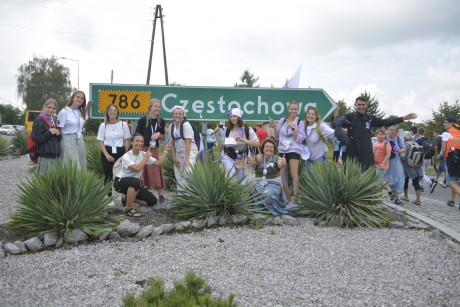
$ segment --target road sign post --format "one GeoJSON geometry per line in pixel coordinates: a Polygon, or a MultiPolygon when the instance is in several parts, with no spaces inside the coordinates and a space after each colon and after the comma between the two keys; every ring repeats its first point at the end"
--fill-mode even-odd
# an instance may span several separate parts
{"type": "Polygon", "coordinates": [[[121,119],[138,119],[146,114],[149,101],[154,98],[160,99],[162,106],[160,117],[168,120],[172,119],[171,109],[178,104],[186,110],[187,119],[194,121],[222,121],[228,119],[227,111],[232,108],[239,108],[244,111],[244,121],[268,121],[268,118],[278,119],[287,115],[287,108],[289,101],[299,101],[300,111],[299,117],[303,117],[308,106],[314,106],[318,108],[320,115],[324,118],[333,112],[337,105],[335,101],[322,89],[249,88],[229,87],[196,87],[174,86],[138,85],[108,84],[90,84],[90,98],[94,101],[90,115],[94,118],[104,118],[104,113],[107,106],[112,103],[119,107],[121,119]]]}

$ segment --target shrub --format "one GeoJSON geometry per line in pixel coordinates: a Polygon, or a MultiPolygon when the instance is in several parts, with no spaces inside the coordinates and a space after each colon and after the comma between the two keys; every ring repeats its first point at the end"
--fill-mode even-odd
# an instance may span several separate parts
{"type": "Polygon", "coordinates": [[[85,136],[84,139],[86,153],[87,159],[87,167],[88,171],[92,171],[93,172],[97,175],[103,177],[104,175],[101,159],[101,150],[100,150],[98,142],[95,136],[85,136]]]}
{"type": "Polygon", "coordinates": [[[24,155],[28,153],[27,144],[28,146],[28,138],[26,133],[24,132],[18,132],[12,137],[10,141],[11,143],[11,153],[14,155],[24,155]]]}
{"type": "Polygon", "coordinates": [[[8,139],[2,136],[0,136],[0,157],[4,157],[9,155],[9,151],[10,143],[8,139]]]}
{"type": "Polygon", "coordinates": [[[23,235],[32,236],[47,233],[56,233],[59,237],[57,247],[62,244],[64,235],[76,227],[90,236],[94,236],[103,231],[108,231],[120,222],[125,217],[121,216],[107,216],[105,208],[112,199],[105,197],[110,189],[110,184],[104,185],[103,178],[96,176],[91,172],[84,171],[77,169],[76,165],[72,163],[64,164],[58,162],[51,165],[48,172],[41,174],[34,174],[18,186],[20,191],[18,198],[19,208],[11,214],[11,221],[5,226],[23,235]]]}
{"type": "Polygon", "coordinates": [[[316,218],[316,222],[323,221],[327,224],[336,223],[343,227],[353,227],[357,226],[380,227],[385,225],[392,219],[386,212],[384,206],[377,206],[384,198],[382,195],[382,180],[376,176],[373,168],[363,171],[360,164],[348,159],[345,167],[339,167],[334,163],[317,163],[310,166],[309,171],[305,169],[301,172],[300,180],[301,184],[299,196],[300,201],[299,210],[295,212],[295,215],[316,218]]]}
{"type": "Polygon", "coordinates": [[[198,276],[193,272],[186,273],[184,282],[174,282],[174,287],[168,292],[165,291],[164,282],[161,278],[151,278],[148,282],[148,288],[144,290],[138,298],[131,294],[128,294],[123,297],[123,305],[126,307],[149,306],[218,306],[237,306],[235,302],[233,302],[235,296],[232,292],[225,301],[218,301],[210,297],[211,289],[206,285],[206,281],[202,278],[198,276]]]}
{"type": "Polygon", "coordinates": [[[241,184],[242,180],[235,177],[230,177],[221,164],[216,161],[211,161],[207,155],[203,163],[197,162],[194,168],[186,171],[186,178],[187,188],[178,190],[168,207],[172,214],[181,219],[206,219],[211,216],[218,217],[227,217],[238,214],[251,215],[257,212],[266,213],[266,210],[257,206],[263,203],[259,194],[254,193],[254,187],[252,183],[241,184]]]}

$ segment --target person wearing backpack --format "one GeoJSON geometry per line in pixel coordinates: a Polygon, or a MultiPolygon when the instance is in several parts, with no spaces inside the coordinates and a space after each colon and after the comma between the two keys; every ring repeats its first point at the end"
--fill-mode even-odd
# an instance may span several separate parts
{"type": "Polygon", "coordinates": [[[43,173],[47,171],[51,162],[61,157],[61,147],[60,143],[62,136],[56,125],[53,117],[58,106],[56,100],[52,99],[48,99],[43,106],[43,111],[34,122],[32,128],[31,137],[35,144],[36,149],[38,149],[38,161],[36,169],[36,173],[43,173]]]}
{"type": "Polygon", "coordinates": [[[417,137],[413,139],[416,142],[421,146],[423,147],[423,151],[424,157],[422,169],[423,173],[423,177],[421,179],[422,183],[421,188],[422,188],[422,192],[424,191],[423,184],[424,183],[428,184],[430,188],[430,192],[435,180],[431,180],[426,174],[426,169],[430,166],[432,165],[432,161],[434,154],[434,147],[432,143],[430,141],[425,135],[425,128],[421,127],[417,129],[417,137]]]}
{"type": "MultiPolygon", "coordinates": [[[[144,137],[144,146],[143,150],[146,151],[150,148],[152,155],[155,159],[159,159],[159,151],[160,141],[164,139],[166,132],[164,119],[160,118],[160,114],[162,106],[159,99],[153,98],[149,103],[146,116],[140,118],[136,127],[136,132],[142,134],[144,137]]],[[[163,190],[165,186],[162,169],[160,166],[152,164],[153,165],[146,165],[142,173],[141,180],[143,186],[154,190],[158,193],[159,205],[154,208],[156,209],[165,209],[165,199],[163,194],[163,190]]]]}
{"type": "Polygon", "coordinates": [[[305,122],[298,120],[299,108],[299,103],[296,101],[291,101],[288,105],[288,116],[280,119],[277,124],[273,119],[270,119],[270,123],[274,128],[275,137],[279,140],[279,155],[286,159],[287,166],[285,171],[281,173],[284,190],[289,202],[288,209],[296,209],[298,205],[298,199],[300,183],[298,171],[301,156],[301,152],[303,147],[302,143],[305,137],[305,122]],[[292,197],[289,190],[287,172],[288,170],[292,180],[292,197]]]}
{"type": "Polygon", "coordinates": [[[170,127],[172,138],[171,137],[172,147],[172,155],[174,166],[174,172],[177,183],[177,189],[183,189],[187,187],[185,172],[186,170],[195,165],[198,154],[198,149],[194,135],[194,131],[191,125],[187,120],[184,108],[176,105],[172,108],[173,122],[170,127]]]}
{"type": "Polygon", "coordinates": [[[348,134],[349,142],[347,145],[347,152],[348,158],[356,158],[365,170],[374,165],[373,152],[371,138],[371,128],[376,127],[389,126],[397,124],[405,120],[409,120],[417,118],[416,113],[410,113],[402,117],[383,119],[377,117],[366,113],[368,105],[367,97],[361,96],[355,99],[355,107],[356,111],[345,115],[346,120],[348,121],[347,125],[342,127],[348,128],[348,134]]]}
{"type": "Polygon", "coordinates": [[[403,192],[405,178],[403,166],[401,159],[401,155],[405,153],[406,148],[403,139],[397,134],[398,130],[398,125],[388,126],[387,133],[387,140],[392,148],[392,153],[389,160],[389,169],[387,170],[388,178],[388,182],[387,182],[391,189],[390,199],[397,205],[404,205],[400,198],[400,196],[403,192]]]}
{"type": "MultiPolygon", "coordinates": [[[[446,161],[447,171],[446,173],[448,186],[450,187],[452,191],[459,195],[460,195],[460,134],[459,125],[457,120],[454,116],[450,116],[445,119],[444,123],[444,127],[446,131],[442,135],[442,149],[446,157],[446,161]]],[[[448,206],[454,207],[453,197],[455,197],[455,193],[451,193],[451,199],[447,203],[448,206]]]]}
{"type": "MultiPolygon", "coordinates": [[[[250,127],[244,124],[242,117],[244,112],[237,108],[234,108],[228,111],[229,117],[229,123],[225,133],[225,138],[223,143],[221,138],[216,138],[219,149],[221,152],[221,162],[230,176],[237,176],[237,178],[242,178],[245,174],[245,169],[247,162],[247,157],[249,152],[250,146],[257,147],[260,145],[255,131],[250,127]]],[[[216,133],[219,133],[220,129],[218,126],[216,133]]]]}
{"type": "Polygon", "coordinates": [[[318,109],[314,107],[308,107],[305,116],[304,120],[304,124],[305,130],[303,146],[307,146],[310,154],[309,158],[306,160],[306,164],[307,170],[311,163],[325,163],[328,148],[327,145],[326,140],[334,137],[334,130],[321,120],[321,118],[318,109]]]}
{"type": "Polygon", "coordinates": [[[408,194],[408,189],[409,179],[411,179],[416,193],[416,199],[412,202],[416,205],[421,205],[421,189],[419,181],[423,174],[422,168],[423,162],[423,149],[419,144],[411,140],[413,135],[405,132],[404,136],[405,146],[405,154],[403,158],[404,162],[403,164],[404,168],[405,179],[404,186],[404,197],[400,199],[405,201],[409,201],[408,194]]]}

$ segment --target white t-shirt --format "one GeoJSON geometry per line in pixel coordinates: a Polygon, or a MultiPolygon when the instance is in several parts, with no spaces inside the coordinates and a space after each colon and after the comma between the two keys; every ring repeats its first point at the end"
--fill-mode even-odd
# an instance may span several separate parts
{"type": "MultiPolygon", "coordinates": [[[[138,172],[136,172],[130,169],[131,164],[132,165],[139,164],[145,156],[145,152],[144,151],[140,151],[138,156],[134,155],[134,153],[130,150],[122,156],[122,167],[118,174],[117,173],[117,177],[123,178],[128,177],[140,178],[142,171],[138,172]]],[[[151,157],[149,157],[146,164],[153,164],[156,160],[155,158],[151,157]]]]}
{"type": "Polygon", "coordinates": [[[58,119],[57,127],[62,128],[62,134],[70,134],[77,133],[79,137],[82,135],[82,128],[86,120],[81,117],[81,113],[79,109],[75,110],[69,107],[65,107],[65,108],[61,110],[58,114],[57,121],[58,119]]]}
{"type": "MultiPolygon", "coordinates": [[[[442,141],[448,142],[447,141],[452,138],[452,136],[450,132],[443,132],[442,135],[442,141]]],[[[453,148],[452,146],[450,150],[447,151],[450,152],[451,150],[455,150],[454,146],[453,148]]]]}
{"type": "Polygon", "coordinates": [[[170,129],[173,129],[174,142],[176,153],[180,153],[185,151],[185,140],[186,139],[192,139],[191,150],[198,150],[194,139],[194,132],[192,127],[189,122],[184,122],[183,127],[183,135],[184,139],[181,138],[180,131],[180,125],[176,128],[175,123],[174,123],[170,125],[170,129]]]}
{"type": "Polygon", "coordinates": [[[129,128],[127,124],[122,122],[123,121],[119,121],[115,124],[105,123],[101,123],[98,131],[97,138],[98,141],[103,141],[106,147],[107,146],[123,147],[123,141],[130,138],[130,133],[129,128]]]}

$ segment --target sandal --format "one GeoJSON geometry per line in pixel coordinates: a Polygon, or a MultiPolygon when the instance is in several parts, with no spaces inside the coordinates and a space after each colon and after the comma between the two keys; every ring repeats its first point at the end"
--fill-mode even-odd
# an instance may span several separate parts
{"type": "Polygon", "coordinates": [[[128,216],[136,218],[141,217],[141,214],[140,213],[135,211],[134,208],[130,208],[132,209],[127,209],[125,210],[126,216],[128,216]]]}
{"type": "Polygon", "coordinates": [[[418,203],[415,199],[412,203],[415,205],[419,205],[420,207],[421,203],[419,200],[418,203]]]}
{"type": "Polygon", "coordinates": [[[454,207],[455,203],[455,202],[451,200],[450,199],[447,203],[448,206],[453,207],[454,207]]]}
{"type": "Polygon", "coordinates": [[[400,196],[400,200],[408,202],[409,200],[409,198],[405,196],[401,197],[400,196]]]}

